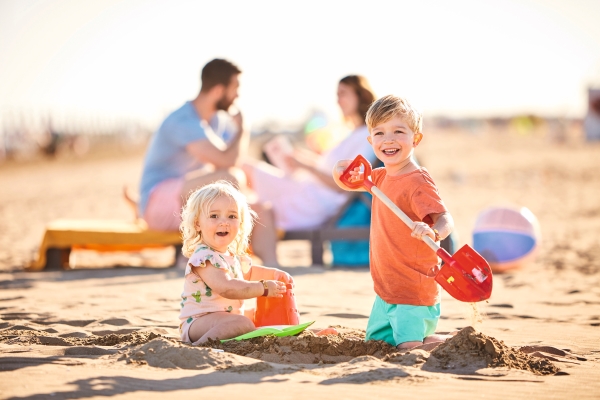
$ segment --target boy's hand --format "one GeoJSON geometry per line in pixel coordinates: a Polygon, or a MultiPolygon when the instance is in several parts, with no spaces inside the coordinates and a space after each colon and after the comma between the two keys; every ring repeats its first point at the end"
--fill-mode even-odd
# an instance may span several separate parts
{"type": "MultiPolygon", "coordinates": [[[[347,190],[351,190],[339,179],[346,169],[352,162],[354,160],[339,160],[334,166],[333,171],[333,175],[335,180],[338,185],[347,190]]],[[[361,180],[363,174],[360,170],[360,167],[357,167],[352,170],[348,172],[351,176],[350,181],[354,181],[361,180]]]]}
{"type": "Polygon", "coordinates": [[[429,225],[423,222],[414,222],[413,229],[411,233],[411,236],[417,239],[421,240],[423,236],[428,236],[433,240],[435,241],[435,232],[429,226],[429,225]]]}

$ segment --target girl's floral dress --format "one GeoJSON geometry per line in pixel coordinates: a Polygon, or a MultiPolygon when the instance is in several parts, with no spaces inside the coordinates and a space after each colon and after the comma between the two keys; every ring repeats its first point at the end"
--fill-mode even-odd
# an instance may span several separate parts
{"type": "Polygon", "coordinates": [[[191,322],[194,318],[209,313],[223,311],[235,314],[243,314],[244,310],[244,300],[231,299],[227,299],[214,292],[200,277],[192,272],[192,266],[205,268],[209,266],[205,262],[210,261],[210,268],[220,268],[231,278],[243,279],[243,272],[247,272],[250,268],[251,264],[251,258],[247,256],[236,256],[224,254],[214,250],[204,244],[199,244],[194,253],[189,259],[185,271],[184,289],[181,295],[180,329],[184,322],[191,322]]]}

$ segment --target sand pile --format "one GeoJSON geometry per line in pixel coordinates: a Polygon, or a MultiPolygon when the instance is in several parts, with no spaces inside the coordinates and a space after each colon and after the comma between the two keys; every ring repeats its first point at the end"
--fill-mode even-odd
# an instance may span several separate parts
{"type": "Polygon", "coordinates": [[[558,368],[546,357],[535,357],[522,350],[508,347],[501,341],[476,331],[471,327],[464,328],[452,338],[441,344],[430,353],[423,350],[400,352],[394,347],[383,341],[364,341],[364,330],[338,327],[338,335],[319,336],[308,329],[297,336],[284,337],[266,336],[240,341],[231,340],[223,342],[214,339],[201,348],[186,345],[174,339],[169,339],[153,332],[136,332],[125,334],[109,334],[102,336],[91,335],[86,337],[57,336],[45,331],[36,330],[22,326],[14,326],[0,331],[0,343],[23,345],[74,346],[99,346],[127,348],[120,359],[135,364],[145,364],[160,368],[205,369],[209,367],[221,369],[252,365],[253,370],[263,370],[271,368],[267,363],[257,363],[242,359],[246,357],[266,362],[284,364],[336,364],[350,361],[358,357],[369,356],[380,359],[384,362],[416,367],[432,371],[452,370],[459,373],[471,373],[479,369],[505,367],[510,369],[525,370],[540,375],[557,374],[558,368]]]}
{"type": "Polygon", "coordinates": [[[240,341],[233,340],[225,342],[211,341],[206,344],[208,347],[225,350],[227,352],[270,362],[288,364],[333,364],[348,361],[356,357],[369,355],[374,357],[381,358],[388,354],[395,352],[396,348],[382,341],[364,341],[364,333],[353,330],[347,333],[343,332],[337,335],[318,336],[311,331],[306,330],[297,336],[284,337],[266,336],[240,341]]]}
{"type": "Polygon", "coordinates": [[[129,364],[147,365],[158,368],[169,368],[192,369],[199,370],[209,368],[220,370],[225,369],[234,369],[245,368],[250,371],[263,371],[273,369],[268,363],[245,360],[241,357],[214,349],[203,347],[195,347],[184,345],[180,341],[161,338],[156,338],[148,343],[128,349],[119,359],[124,360],[129,364]]]}
{"type": "Polygon", "coordinates": [[[447,369],[501,367],[506,367],[512,369],[526,370],[538,375],[549,375],[558,373],[558,369],[553,363],[546,359],[533,357],[519,350],[508,347],[501,341],[476,331],[471,327],[466,327],[460,331],[452,338],[443,343],[433,350],[423,369],[447,369]]]}
{"type": "Polygon", "coordinates": [[[61,346],[112,346],[119,347],[146,343],[161,336],[153,332],[134,332],[126,334],[109,334],[101,336],[91,335],[83,338],[79,337],[57,336],[45,331],[35,330],[30,328],[17,326],[0,331],[0,343],[27,345],[35,344],[61,346]]]}

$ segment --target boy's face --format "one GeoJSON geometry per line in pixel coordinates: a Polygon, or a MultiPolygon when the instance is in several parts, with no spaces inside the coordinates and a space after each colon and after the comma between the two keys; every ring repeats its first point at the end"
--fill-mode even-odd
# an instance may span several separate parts
{"type": "Polygon", "coordinates": [[[414,149],[422,139],[422,132],[415,133],[404,120],[398,117],[395,117],[385,122],[379,124],[371,129],[368,140],[373,147],[375,154],[384,164],[388,168],[396,166],[402,168],[410,158],[414,149]]]}

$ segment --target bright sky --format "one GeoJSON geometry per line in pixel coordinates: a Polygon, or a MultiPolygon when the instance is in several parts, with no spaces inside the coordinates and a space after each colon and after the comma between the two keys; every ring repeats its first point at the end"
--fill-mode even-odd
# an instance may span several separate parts
{"type": "Polygon", "coordinates": [[[247,121],[259,122],[268,119],[299,122],[315,107],[335,118],[339,116],[335,95],[338,79],[348,74],[365,74],[379,96],[392,93],[410,97],[427,115],[484,116],[526,112],[555,116],[583,116],[587,106],[587,86],[593,84],[600,87],[600,0],[504,0],[344,1],[310,0],[296,1],[101,0],[0,0],[0,110],[20,108],[129,115],[154,123],[198,93],[200,67],[216,56],[232,60],[243,69],[240,105],[247,121]]]}

